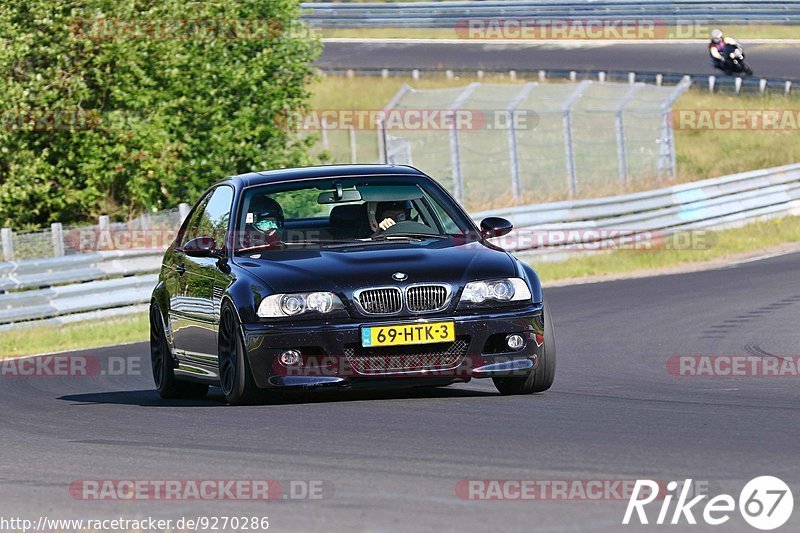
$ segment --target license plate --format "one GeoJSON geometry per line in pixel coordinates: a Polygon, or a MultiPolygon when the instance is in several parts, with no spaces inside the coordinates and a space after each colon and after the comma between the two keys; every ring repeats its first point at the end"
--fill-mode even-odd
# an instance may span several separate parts
{"type": "Polygon", "coordinates": [[[422,344],[455,341],[455,330],[454,321],[440,322],[404,324],[368,327],[362,327],[361,334],[363,347],[422,344]]]}

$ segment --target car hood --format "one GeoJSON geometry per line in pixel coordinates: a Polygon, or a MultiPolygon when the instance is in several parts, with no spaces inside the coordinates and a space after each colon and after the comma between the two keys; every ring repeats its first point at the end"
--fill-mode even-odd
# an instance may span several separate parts
{"type": "Polygon", "coordinates": [[[306,291],[331,291],[348,295],[354,290],[366,287],[409,284],[424,282],[443,282],[463,286],[466,282],[481,279],[517,276],[514,259],[504,251],[482,243],[476,242],[454,245],[449,239],[410,243],[375,244],[356,247],[312,249],[274,250],[250,256],[236,257],[236,263],[261,279],[269,288],[278,293],[306,291]],[[401,282],[394,281],[392,275],[399,272],[406,274],[407,278],[401,282]]]}

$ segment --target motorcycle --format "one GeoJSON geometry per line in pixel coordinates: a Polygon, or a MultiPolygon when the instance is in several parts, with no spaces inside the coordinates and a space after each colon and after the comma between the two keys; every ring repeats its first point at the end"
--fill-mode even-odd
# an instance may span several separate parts
{"type": "Polygon", "coordinates": [[[721,70],[728,75],[743,74],[748,75],[753,75],[753,71],[746,62],[744,53],[742,47],[737,45],[726,44],[723,53],[722,53],[724,60],[716,60],[712,63],[714,67],[721,70]]]}

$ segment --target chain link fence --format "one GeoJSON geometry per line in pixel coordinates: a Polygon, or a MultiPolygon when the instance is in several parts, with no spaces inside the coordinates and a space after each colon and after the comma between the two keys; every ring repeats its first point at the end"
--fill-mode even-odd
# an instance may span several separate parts
{"type": "Polygon", "coordinates": [[[390,163],[416,165],[435,177],[470,209],[490,208],[521,202],[528,203],[620,192],[632,185],[655,184],[663,178],[675,176],[675,150],[671,119],[672,104],[689,86],[688,80],[671,87],[632,83],[601,83],[588,80],[573,84],[542,84],[534,82],[518,85],[473,83],[461,88],[417,90],[404,85],[384,111],[385,122],[381,123],[383,159],[390,163]],[[452,112],[447,127],[408,127],[408,121],[396,120],[396,114],[406,118],[413,111],[419,113],[452,112]]]}
{"type": "Polygon", "coordinates": [[[146,213],[126,222],[111,223],[107,216],[100,216],[96,225],[64,226],[60,223],[52,223],[49,230],[23,231],[14,231],[10,228],[2,228],[1,238],[2,244],[2,260],[7,261],[14,261],[65,256],[101,250],[107,244],[107,248],[119,248],[120,243],[113,240],[125,239],[124,246],[135,246],[135,239],[152,240],[152,236],[158,236],[159,242],[168,238],[171,233],[177,230],[190,208],[187,204],[181,204],[180,208],[164,210],[153,213],[146,213]],[[105,245],[102,240],[103,236],[110,240],[105,245]]]}

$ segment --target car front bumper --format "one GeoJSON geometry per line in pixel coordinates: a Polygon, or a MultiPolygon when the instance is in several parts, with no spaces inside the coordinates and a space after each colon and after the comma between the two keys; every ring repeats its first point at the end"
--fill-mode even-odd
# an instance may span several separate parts
{"type": "Polygon", "coordinates": [[[352,319],[346,322],[328,323],[270,323],[246,324],[242,326],[247,355],[256,385],[261,388],[303,389],[324,387],[345,388],[398,387],[443,384],[468,381],[472,378],[523,375],[535,370],[543,350],[543,306],[539,303],[507,310],[488,309],[478,314],[447,316],[408,317],[360,322],[352,319]],[[361,326],[451,321],[455,323],[456,343],[437,346],[437,352],[426,353],[426,344],[387,348],[361,348],[361,326]],[[522,349],[513,352],[505,345],[505,336],[517,333],[524,338],[522,349]],[[301,363],[285,366],[279,356],[288,350],[295,350],[301,353],[301,363]]]}

